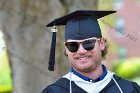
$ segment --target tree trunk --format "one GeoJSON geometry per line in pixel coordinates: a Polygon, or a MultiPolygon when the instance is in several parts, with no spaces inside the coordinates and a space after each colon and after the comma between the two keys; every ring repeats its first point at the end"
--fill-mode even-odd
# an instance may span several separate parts
{"type": "Polygon", "coordinates": [[[51,33],[49,29],[45,27],[47,23],[54,19],[66,14],[77,9],[96,9],[97,5],[97,0],[0,0],[0,6],[1,28],[5,35],[5,39],[7,43],[7,48],[9,55],[10,63],[12,67],[12,75],[14,83],[14,86],[13,93],[40,93],[43,88],[49,84],[53,82],[67,72],[69,67],[68,66],[67,61],[62,51],[64,51],[63,40],[63,29],[59,27],[59,30],[62,30],[58,32],[57,42],[56,57],[56,65],[57,63],[56,70],[53,72],[49,72],[48,69],[48,60],[49,52],[51,41],[51,33]]]}

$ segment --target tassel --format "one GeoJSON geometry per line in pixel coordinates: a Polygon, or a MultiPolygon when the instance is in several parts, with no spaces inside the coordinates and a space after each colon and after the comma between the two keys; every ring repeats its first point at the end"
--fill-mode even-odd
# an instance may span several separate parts
{"type": "Polygon", "coordinates": [[[52,41],[50,51],[49,60],[49,64],[48,68],[50,71],[54,71],[55,59],[55,52],[56,42],[56,38],[57,30],[55,26],[54,26],[51,31],[52,31],[52,41]]]}

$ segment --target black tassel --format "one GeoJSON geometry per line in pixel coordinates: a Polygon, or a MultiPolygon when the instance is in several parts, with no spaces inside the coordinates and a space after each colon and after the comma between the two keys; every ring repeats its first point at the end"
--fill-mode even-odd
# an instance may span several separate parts
{"type": "Polygon", "coordinates": [[[50,50],[49,61],[48,69],[51,71],[54,71],[55,59],[55,52],[56,42],[56,38],[57,30],[55,26],[54,26],[52,30],[52,41],[50,50]]]}

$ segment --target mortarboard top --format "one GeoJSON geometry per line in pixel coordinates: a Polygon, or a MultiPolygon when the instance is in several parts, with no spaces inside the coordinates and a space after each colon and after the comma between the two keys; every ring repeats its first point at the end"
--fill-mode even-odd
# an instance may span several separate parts
{"type": "MultiPolygon", "coordinates": [[[[108,15],[117,12],[115,11],[100,11],[84,10],[78,10],[76,11],[71,13],[67,15],[56,19],[49,23],[46,27],[50,27],[55,26],[65,25],[65,40],[71,39],[76,40],[80,40],[89,38],[94,37],[100,37],[101,39],[102,35],[101,30],[97,20],[98,19],[108,15]]],[[[52,42],[51,46],[49,64],[49,68],[47,68],[51,71],[55,70],[54,69],[55,59],[55,52],[56,36],[56,31],[51,31],[53,32],[52,37],[52,42]]],[[[56,29],[55,27],[54,29],[56,29]]]]}
{"type": "Polygon", "coordinates": [[[99,11],[85,10],[78,10],[62,17],[56,19],[49,23],[48,23],[46,27],[51,27],[55,25],[57,26],[62,25],[66,25],[67,22],[72,19],[76,17],[83,16],[92,16],[96,18],[97,19],[101,18],[108,15],[117,12],[115,11],[99,11]]]}

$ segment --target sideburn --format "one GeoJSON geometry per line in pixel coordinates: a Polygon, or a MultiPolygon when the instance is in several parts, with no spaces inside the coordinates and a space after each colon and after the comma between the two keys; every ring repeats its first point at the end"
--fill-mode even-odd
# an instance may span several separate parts
{"type": "Polygon", "coordinates": [[[66,50],[64,50],[64,54],[67,58],[68,57],[68,53],[67,55],[66,50]]]}

